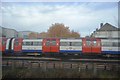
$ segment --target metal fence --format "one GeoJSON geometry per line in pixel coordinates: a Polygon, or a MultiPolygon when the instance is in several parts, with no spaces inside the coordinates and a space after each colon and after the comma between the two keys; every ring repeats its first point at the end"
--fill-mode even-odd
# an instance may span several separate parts
{"type": "Polygon", "coordinates": [[[18,60],[3,60],[2,62],[2,66],[5,67],[11,67],[11,69],[22,67],[31,68],[29,69],[34,68],[41,68],[45,70],[50,69],[78,69],[79,72],[81,69],[88,69],[91,70],[89,69],[95,70],[93,69],[99,70],[97,69],[106,70],[118,70],[120,67],[120,65],[116,63],[112,64],[114,63],[89,63],[85,62],[87,63],[79,62],[69,62],[55,61],[32,61],[18,60]]]}

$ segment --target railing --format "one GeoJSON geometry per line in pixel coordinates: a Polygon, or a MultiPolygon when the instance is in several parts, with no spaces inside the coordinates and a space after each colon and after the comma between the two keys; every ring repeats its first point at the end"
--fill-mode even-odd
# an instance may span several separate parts
{"type": "Polygon", "coordinates": [[[40,68],[44,70],[51,69],[78,69],[78,71],[83,70],[81,69],[92,70],[100,70],[98,69],[107,70],[115,70],[113,69],[118,70],[120,68],[120,64],[114,63],[91,63],[83,62],[85,63],[81,62],[69,62],[55,61],[33,61],[19,60],[5,60],[3,61],[2,62],[2,66],[5,67],[10,67],[12,69],[21,67],[30,68],[28,69],[36,68],[40,68]]]}

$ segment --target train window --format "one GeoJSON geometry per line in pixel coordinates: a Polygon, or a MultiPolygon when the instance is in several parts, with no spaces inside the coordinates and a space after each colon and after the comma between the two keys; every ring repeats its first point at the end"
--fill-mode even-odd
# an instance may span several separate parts
{"type": "Polygon", "coordinates": [[[60,42],[60,46],[69,46],[69,42],[60,42]]]}
{"type": "Polygon", "coordinates": [[[46,42],[46,46],[50,46],[50,40],[47,40],[46,42]]]}
{"type": "Polygon", "coordinates": [[[23,42],[23,45],[28,46],[33,45],[33,42],[23,42]]]}
{"type": "Polygon", "coordinates": [[[120,47],[120,42],[118,42],[118,47],[120,47]]]}
{"type": "Polygon", "coordinates": [[[22,45],[25,45],[25,42],[22,42],[22,45]]]}
{"type": "Polygon", "coordinates": [[[42,42],[33,42],[33,45],[36,46],[41,46],[42,44],[42,42]]]}
{"type": "Polygon", "coordinates": [[[31,42],[31,45],[33,45],[33,42],[31,42]]]}
{"type": "Polygon", "coordinates": [[[38,45],[42,46],[42,42],[38,42],[38,45]]]}
{"type": "Polygon", "coordinates": [[[91,41],[89,40],[87,40],[86,43],[87,46],[91,46],[91,41]]]}
{"type": "Polygon", "coordinates": [[[19,44],[18,40],[15,40],[15,45],[19,45],[19,44]]]}
{"type": "Polygon", "coordinates": [[[112,46],[112,43],[110,42],[102,42],[102,46],[107,46],[105,47],[109,46],[112,46]]]}
{"type": "Polygon", "coordinates": [[[31,45],[31,42],[26,42],[26,45],[31,45]]]}
{"type": "Polygon", "coordinates": [[[2,41],[2,45],[5,45],[5,41],[2,41]]]}
{"type": "Polygon", "coordinates": [[[114,42],[113,41],[112,46],[117,47],[118,47],[118,42],[114,42]]]}
{"type": "Polygon", "coordinates": [[[52,46],[55,46],[56,44],[56,40],[52,40],[51,43],[52,46]]]}
{"type": "Polygon", "coordinates": [[[97,46],[97,41],[95,39],[93,42],[93,46],[97,46]]]}
{"type": "Polygon", "coordinates": [[[70,46],[82,46],[82,42],[72,42],[72,45],[70,46]]]}
{"type": "Polygon", "coordinates": [[[72,42],[69,42],[69,46],[72,46],[72,42]]]}
{"type": "Polygon", "coordinates": [[[102,42],[102,46],[107,46],[106,43],[107,42],[102,42]]]}

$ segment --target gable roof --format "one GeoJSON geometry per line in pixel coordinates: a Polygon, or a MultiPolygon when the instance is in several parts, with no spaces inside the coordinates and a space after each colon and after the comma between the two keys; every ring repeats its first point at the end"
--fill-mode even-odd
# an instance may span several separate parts
{"type": "Polygon", "coordinates": [[[99,30],[100,31],[118,31],[118,28],[115,27],[108,23],[104,24],[99,30]]]}

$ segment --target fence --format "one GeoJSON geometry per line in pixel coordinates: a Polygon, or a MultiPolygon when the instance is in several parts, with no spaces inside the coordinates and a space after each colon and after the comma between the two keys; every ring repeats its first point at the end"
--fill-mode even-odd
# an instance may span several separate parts
{"type": "Polygon", "coordinates": [[[11,67],[13,69],[19,67],[34,68],[41,68],[45,70],[48,69],[60,69],[58,68],[67,69],[78,69],[80,71],[82,69],[101,69],[106,70],[115,69],[119,69],[120,65],[119,64],[107,63],[89,63],[75,62],[67,62],[53,61],[32,61],[18,60],[5,60],[3,61],[2,62],[2,66],[5,67],[3,66],[11,67]]]}

